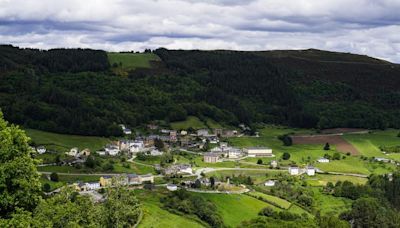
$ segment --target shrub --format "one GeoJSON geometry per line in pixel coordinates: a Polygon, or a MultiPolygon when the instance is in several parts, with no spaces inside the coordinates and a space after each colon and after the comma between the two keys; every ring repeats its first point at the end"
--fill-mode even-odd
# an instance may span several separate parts
{"type": "Polygon", "coordinates": [[[57,173],[54,172],[50,174],[50,180],[54,182],[58,182],[59,181],[59,177],[57,173]]]}

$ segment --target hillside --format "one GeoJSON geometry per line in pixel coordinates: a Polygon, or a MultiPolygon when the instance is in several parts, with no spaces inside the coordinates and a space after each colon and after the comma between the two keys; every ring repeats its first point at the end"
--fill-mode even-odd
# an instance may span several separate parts
{"type": "Polygon", "coordinates": [[[122,134],[117,124],[123,123],[131,127],[140,126],[152,120],[163,120],[167,122],[186,120],[190,116],[195,116],[202,121],[213,120],[226,125],[236,125],[242,122],[252,125],[260,122],[282,124],[297,127],[308,127],[321,128],[344,127],[381,128],[391,127],[400,128],[400,79],[400,69],[398,65],[365,56],[316,50],[244,52],[230,51],[176,51],[159,49],[152,53],[124,53],[120,55],[99,50],[79,49],[57,49],[46,51],[31,49],[21,49],[3,44],[0,48],[0,107],[9,121],[31,128],[62,133],[106,136],[122,134]]]}

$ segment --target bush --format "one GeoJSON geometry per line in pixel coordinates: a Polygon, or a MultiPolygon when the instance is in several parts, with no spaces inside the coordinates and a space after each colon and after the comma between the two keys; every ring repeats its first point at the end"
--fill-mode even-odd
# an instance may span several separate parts
{"type": "Polygon", "coordinates": [[[43,191],[48,192],[50,192],[51,188],[51,187],[49,183],[45,183],[43,186],[43,191]]]}
{"type": "Polygon", "coordinates": [[[57,173],[54,172],[50,174],[50,180],[54,182],[58,182],[59,181],[59,177],[57,173]]]}
{"type": "Polygon", "coordinates": [[[262,159],[258,159],[257,164],[263,164],[263,163],[262,159]]]}
{"type": "Polygon", "coordinates": [[[285,160],[289,160],[291,156],[288,152],[284,152],[283,156],[282,154],[282,159],[285,160]]]}
{"type": "Polygon", "coordinates": [[[323,149],[326,150],[330,150],[330,146],[329,143],[326,143],[323,149]]]}

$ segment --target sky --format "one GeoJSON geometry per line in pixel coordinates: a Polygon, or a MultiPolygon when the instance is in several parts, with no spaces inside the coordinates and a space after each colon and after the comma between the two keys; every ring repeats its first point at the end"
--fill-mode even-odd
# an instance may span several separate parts
{"type": "Polygon", "coordinates": [[[210,50],[217,49],[250,50],[301,49],[313,48],[333,51],[348,52],[367,55],[395,62],[400,64],[400,0],[0,0],[0,43],[18,46],[45,49],[60,47],[73,48],[78,47],[100,49],[111,51],[141,51],[146,48],[155,49],[161,47],[172,49],[199,49],[210,50]]]}

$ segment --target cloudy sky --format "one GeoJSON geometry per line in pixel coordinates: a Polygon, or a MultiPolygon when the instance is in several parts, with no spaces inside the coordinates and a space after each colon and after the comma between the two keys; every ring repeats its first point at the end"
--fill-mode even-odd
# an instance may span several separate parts
{"type": "Polygon", "coordinates": [[[0,43],[9,43],[23,47],[33,47],[45,49],[57,47],[86,47],[113,51],[134,50],[163,47],[174,49],[224,49],[247,50],[297,49],[315,48],[364,54],[400,63],[400,0],[0,0],[0,43]]]}

